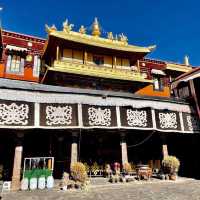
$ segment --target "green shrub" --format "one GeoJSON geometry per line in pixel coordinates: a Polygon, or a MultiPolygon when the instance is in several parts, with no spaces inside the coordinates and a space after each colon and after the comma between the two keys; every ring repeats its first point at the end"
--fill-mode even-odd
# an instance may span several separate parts
{"type": "Polygon", "coordinates": [[[72,178],[74,181],[78,181],[82,183],[86,183],[85,182],[87,178],[87,175],[86,168],[84,164],[80,162],[75,162],[77,163],[72,164],[71,169],[71,174],[72,178]]]}
{"type": "Polygon", "coordinates": [[[165,157],[162,161],[162,165],[164,173],[170,174],[177,173],[179,169],[180,165],[180,161],[174,156],[169,156],[165,157]]]}
{"type": "Polygon", "coordinates": [[[89,173],[90,171],[90,167],[86,162],[84,163],[83,163],[86,169],[86,172],[89,173]]]}
{"type": "Polygon", "coordinates": [[[98,172],[100,168],[100,167],[97,162],[94,162],[92,166],[91,165],[91,170],[94,175],[96,175],[98,172]]]}
{"type": "Polygon", "coordinates": [[[26,178],[30,179],[32,174],[32,170],[25,170],[24,174],[24,178],[26,178]]]}
{"type": "Polygon", "coordinates": [[[34,178],[38,178],[42,176],[44,176],[46,179],[47,177],[52,175],[52,171],[48,169],[33,169],[31,170],[25,170],[24,174],[24,178],[28,178],[29,179],[34,178]]]}

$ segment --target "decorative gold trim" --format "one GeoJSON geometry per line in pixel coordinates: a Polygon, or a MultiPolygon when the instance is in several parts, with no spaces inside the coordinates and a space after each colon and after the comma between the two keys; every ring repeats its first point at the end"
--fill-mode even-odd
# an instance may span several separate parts
{"type": "Polygon", "coordinates": [[[49,67],[48,70],[62,72],[75,74],[91,76],[98,77],[106,78],[123,80],[132,81],[136,81],[143,82],[152,83],[152,80],[148,80],[143,77],[140,73],[127,70],[117,69],[110,68],[101,66],[96,66],[87,64],[87,65],[79,63],[65,61],[61,61],[56,60],[54,63],[53,67],[49,67]]]}
{"type": "Polygon", "coordinates": [[[166,69],[176,71],[183,72],[187,72],[191,70],[192,68],[192,67],[184,65],[173,63],[167,63],[166,65],[166,69]]]}
{"type": "Polygon", "coordinates": [[[111,40],[107,38],[98,37],[90,35],[84,34],[80,34],[82,33],[72,31],[68,32],[60,31],[54,31],[56,30],[49,32],[49,36],[52,36],[66,40],[72,41],[89,45],[106,48],[123,51],[130,52],[149,53],[155,49],[156,47],[155,45],[147,47],[142,47],[131,45],[128,44],[127,41],[111,40]]]}

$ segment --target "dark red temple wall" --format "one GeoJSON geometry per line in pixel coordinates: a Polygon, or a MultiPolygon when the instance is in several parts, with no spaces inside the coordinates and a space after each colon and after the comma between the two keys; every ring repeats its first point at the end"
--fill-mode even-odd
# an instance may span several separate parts
{"type": "Polygon", "coordinates": [[[2,61],[3,59],[3,63],[0,64],[0,77],[14,79],[20,80],[24,80],[38,82],[39,80],[39,78],[33,76],[33,69],[34,55],[42,55],[44,44],[45,40],[41,40],[33,37],[30,37],[18,34],[6,32],[3,32],[3,43],[4,49],[3,56],[2,61]],[[31,62],[25,61],[24,74],[22,75],[14,74],[10,74],[6,73],[6,69],[5,68],[7,60],[7,56],[5,52],[6,45],[13,45],[18,47],[27,48],[28,50],[28,55],[32,55],[32,60],[31,62]],[[28,42],[32,42],[32,46],[30,47],[28,46],[28,42]]]}

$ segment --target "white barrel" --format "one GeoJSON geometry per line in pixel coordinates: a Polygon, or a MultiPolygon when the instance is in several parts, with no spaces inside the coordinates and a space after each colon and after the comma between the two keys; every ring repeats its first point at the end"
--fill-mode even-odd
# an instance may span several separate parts
{"type": "Polygon", "coordinates": [[[50,189],[54,187],[54,180],[53,176],[48,176],[47,179],[47,188],[50,189]]]}
{"type": "Polygon", "coordinates": [[[23,178],[21,182],[21,190],[22,190],[25,191],[23,190],[28,190],[28,186],[29,182],[28,178],[23,178]]]}
{"type": "Polygon", "coordinates": [[[30,190],[34,190],[37,189],[37,178],[31,178],[30,181],[30,190]]]}
{"type": "Polygon", "coordinates": [[[45,189],[45,184],[46,182],[45,177],[40,177],[38,180],[38,189],[45,189]]]}

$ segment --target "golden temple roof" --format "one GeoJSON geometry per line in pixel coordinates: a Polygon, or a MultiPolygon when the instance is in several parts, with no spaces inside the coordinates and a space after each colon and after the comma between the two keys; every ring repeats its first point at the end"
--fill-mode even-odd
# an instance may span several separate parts
{"type": "Polygon", "coordinates": [[[174,63],[167,62],[166,65],[166,69],[176,71],[183,72],[187,72],[191,70],[192,68],[193,67],[182,64],[174,63]]]}
{"type": "Polygon", "coordinates": [[[73,25],[74,24],[69,24],[67,20],[63,23],[63,29],[62,31],[58,31],[54,25],[50,27],[46,25],[46,32],[47,30],[49,36],[51,36],[59,38],[64,40],[71,41],[88,45],[105,48],[116,50],[129,52],[148,53],[152,52],[156,47],[155,45],[146,47],[142,47],[128,44],[128,39],[123,33],[118,36],[119,37],[114,38],[112,32],[109,32],[107,38],[100,37],[101,31],[96,17],[95,20],[92,26],[92,35],[86,34],[86,30],[82,25],[78,32],[72,31],[73,25]]]}

